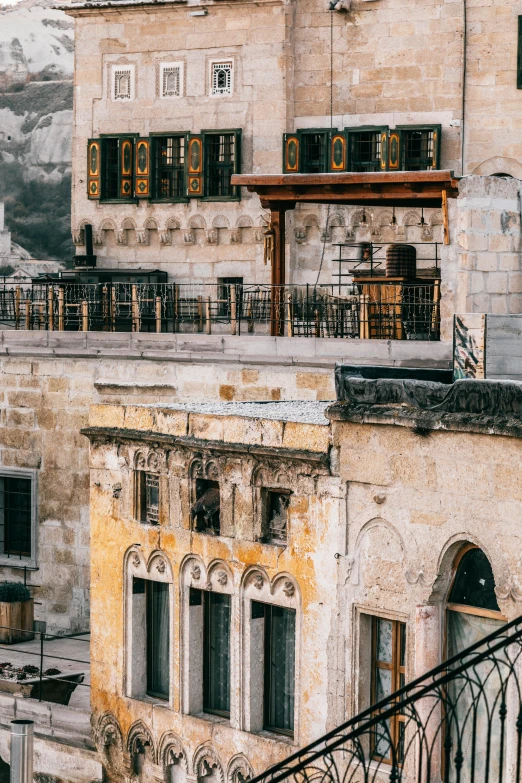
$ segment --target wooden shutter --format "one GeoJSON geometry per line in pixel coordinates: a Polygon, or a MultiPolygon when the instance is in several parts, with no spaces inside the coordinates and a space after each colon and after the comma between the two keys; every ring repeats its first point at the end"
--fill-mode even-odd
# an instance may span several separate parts
{"type": "MultiPolygon", "coordinates": [[[[241,130],[236,130],[234,133],[234,174],[240,174],[241,172],[242,133],[241,130]]],[[[236,198],[240,198],[241,192],[241,188],[233,185],[232,192],[232,196],[236,198]]]]}
{"type": "Polygon", "coordinates": [[[125,199],[132,198],[134,194],[133,181],[134,144],[134,139],[130,138],[121,138],[119,148],[119,171],[120,175],[119,198],[125,199]]]}
{"type": "Polygon", "coordinates": [[[101,183],[101,143],[99,139],[88,139],[87,167],[87,191],[89,199],[100,199],[101,183]]]}
{"type": "Polygon", "coordinates": [[[190,135],[188,143],[188,163],[187,167],[188,177],[187,195],[190,197],[203,197],[203,166],[204,162],[203,149],[203,136],[190,135]]]}
{"type": "Polygon", "coordinates": [[[388,168],[388,131],[384,129],[381,133],[381,162],[380,166],[382,171],[386,171],[388,168]]]}
{"type": "Polygon", "coordinates": [[[284,134],[283,141],[283,173],[298,173],[300,169],[300,140],[298,134],[284,134]]]}
{"type": "Polygon", "coordinates": [[[151,142],[149,138],[141,138],[136,140],[135,149],[135,197],[140,198],[151,198],[151,142]]]}
{"type": "Polygon", "coordinates": [[[401,134],[399,130],[390,131],[388,142],[388,169],[391,171],[396,171],[401,169],[401,134]]]}
{"type": "Polygon", "coordinates": [[[335,172],[347,170],[347,141],[345,133],[332,132],[330,135],[330,171],[335,172]]]}
{"type": "Polygon", "coordinates": [[[441,125],[437,125],[433,127],[433,169],[440,169],[441,149],[441,125]]]}

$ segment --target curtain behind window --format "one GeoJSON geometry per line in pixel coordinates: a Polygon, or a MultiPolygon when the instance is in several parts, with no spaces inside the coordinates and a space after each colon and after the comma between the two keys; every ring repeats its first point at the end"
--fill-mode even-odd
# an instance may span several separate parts
{"type": "Polygon", "coordinates": [[[205,645],[204,698],[204,709],[226,714],[230,713],[230,609],[231,603],[229,595],[209,592],[205,596],[205,627],[204,631],[205,645]]]}
{"type": "Polygon", "coordinates": [[[268,726],[291,732],[294,728],[295,669],[295,625],[296,617],[295,610],[273,606],[270,607],[271,623],[269,635],[269,665],[270,689],[268,703],[268,726]]]}
{"type": "MultiPolygon", "coordinates": [[[[502,674],[507,672],[502,663],[503,653],[499,651],[496,658],[497,666],[491,661],[482,662],[448,685],[449,706],[446,715],[452,742],[450,754],[450,781],[457,781],[456,755],[462,752],[463,760],[459,779],[461,783],[471,783],[473,769],[473,780],[477,783],[499,780],[500,767],[501,725],[499,714],[501,703],[502,674]]],[[[474,644],[504,625],[504,621],[447,610],[447,623],[448,657],[455,655],[474,644]]],[[[506,743],[504,738],[504,754],[506,743]]]]}
{"type": "Polygon", "coordinates": [[[147,581],[147,615],[146,619],[147,625],[147,693],[168,700],[170,691],[169,652],[170,644],[169,597],[169,585],[165,583],[147,581]]]}

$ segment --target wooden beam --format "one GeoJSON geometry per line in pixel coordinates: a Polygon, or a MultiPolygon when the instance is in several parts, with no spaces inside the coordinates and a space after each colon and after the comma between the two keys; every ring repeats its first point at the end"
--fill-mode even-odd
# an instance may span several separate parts
{"type": "Polygon", "coordinates": [[[448,210],[447,199],[447,194],[444,189],[442,192],[442,214],[443,218],[444,238],[444,245],[450,245],[449,224],[448,210]]]}
{"type": "Polygon", "coordinates": [[[275,238],[274,259],[271,271],[272,296],[271,303],[271,336],[284,336],[284,291],[286,272],[285,246],[286,240],[285,223],[286,225],[286,207],[282,205],[275,205],[271,207],[271,226],[275,233],[275,238]]]}

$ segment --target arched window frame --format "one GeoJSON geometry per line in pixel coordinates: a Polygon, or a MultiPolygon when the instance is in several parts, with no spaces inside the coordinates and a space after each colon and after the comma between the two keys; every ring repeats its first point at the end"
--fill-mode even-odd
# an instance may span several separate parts
{"type": "MultiPolygon", "coordinates": [[[[459,550],[454,560],[449,587],[447,592],[446,607],[446,611],[457,611],[462,613],[499,620],[508,621],[508,619],[501,611],[497,611],[461,604],[450,603],[449,598],[454,586],[460,564],[467,553],[473,550],[480,550],[487,558],[487,555],[481,547],[472,543],[467,543],[459,550]]],[[[488,560],[491,563],[488,557],[488,560]]]]}

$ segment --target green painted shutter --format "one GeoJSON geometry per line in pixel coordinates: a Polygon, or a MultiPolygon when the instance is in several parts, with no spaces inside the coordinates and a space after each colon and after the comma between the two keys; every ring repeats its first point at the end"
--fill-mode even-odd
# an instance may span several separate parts
{"type": "Polygon", "coordinates": [[[284,134],[283,139],[283,173],[298,173],[300,170],[300,139],[298,134],[284,134]]]}
{"type": "Polygon", "coordinates": [[[348,152],[347,147],[347,138],[345,133],[335,131],[331,131],[329,137],[330,148],[329,157],[329,170],[333,172],[347,171],[348,152]]]}
{"type": "Polygon", "coordinates": [[[134,139],[122,137],[119,144],[119,198],[124,199],[134,197],[133,177],[134,169],[134,139]]]}
{"type": "Polygon", "coordinates": [[[190,135],[188,142],[188,161],[187,166],[188,178],[187,195],[190,197],[203,197],[203,171],[204,161],[203,136],[199,135],[190,135]]]}
{"type": "Polygon", "coordinates": [[[87,193],[89,199],[100,199],[101,183],[101,143],[99,139],[89,139],[87,151],[87,193]]]}
{"type": "Polygon", "coordinates": [[[135,197],[140,198],[151,198],[151,140],[148,138],[141,138],[136,140],[135,147],[135,197]]]}

